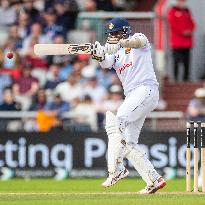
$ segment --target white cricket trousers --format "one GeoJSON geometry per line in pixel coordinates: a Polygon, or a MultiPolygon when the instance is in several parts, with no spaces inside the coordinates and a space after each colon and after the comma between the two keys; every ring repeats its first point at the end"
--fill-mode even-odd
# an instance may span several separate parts
{"type": "Polygon", "coordinates": [[[119,128],[122,133],[122,138],[125,142],[126,146],[132,148],[125,150],[122,146],[121,153],[121,162],[118,166],[118,169],[122,169],[123,165],[123,159],[126,155],[126,157],[132,164],[138,172],[142,178],[148,185],[152,185],[160,176],[154,168],[150,161],[148,159],[143,149],[138,144],[139,135],[144,122],[146,117],[158,104],[159,96],[158,86],[141,85],[143,86],[138,87],[132,91],[126,96],[125,100],[118,110],[117,115],[117,121],[119,125],[119,128]],[[122,154],[126,150],[127,153],[122,154]]]}
{"type": "Polygon", "coordinates": [[[126,97],[124,101],[117,111],[117,120],[119,124],[119,129],[121,130],[123,139],[129,144],[134,147],[138,144],[138,140],[141,129],[144,123],[146,117],[151,111],[155,109],[158,104],[159,98],[159,93],[158,86],[154,85],[143,85],[139,87],[138,87],[130,92],[126,97]]]}

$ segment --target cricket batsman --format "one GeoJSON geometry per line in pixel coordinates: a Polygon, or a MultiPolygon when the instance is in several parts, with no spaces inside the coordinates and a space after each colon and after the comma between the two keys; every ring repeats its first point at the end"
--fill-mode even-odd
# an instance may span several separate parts
{"type": "Polygon", "coordinates": [[[126,158],[130,161],[147,185],[145,188],[139,191],[140,194],[151,194],[162,188],[166,185],[165,181],[157,172],[138,143],[138,140],[140,132],[146,117],[152,110],[156,108],[159,98],[158,84],[153,67],[151,55],[150,44],[147,38],[144,34],[140,33],[131,34],[131,28],[127,20],[120,18],[113,18],[108,24],[106,33],[108,34],[107,40],[105,46],[101,46],[99,42],[95,42],[92,58],[98,60],[102,68],[114,68],[122,84],[125,96],[125,100],[119,108],[116,115],[108,110],[106,113],[106,118],[105,127],[108,137],[108,154],[107,163],[109,176],[102,184],[103,187],[109,187],[115,184],[120,180],[128,176],[129,172],[123,165],[123,159],[126,158]]]}

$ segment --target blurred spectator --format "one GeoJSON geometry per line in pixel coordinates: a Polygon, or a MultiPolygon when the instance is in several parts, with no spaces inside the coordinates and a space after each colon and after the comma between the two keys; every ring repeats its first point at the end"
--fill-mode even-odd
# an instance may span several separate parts
{"type": "Polygon", "coordinates": [[[54,92],[55,97],[54,95],[54,100],[50,102],[47,103],[45,107],[45,111],[52,111],[49,113],[51,113],[59,117],[62,117],[62,114],[67,111],[69,111],[70,107],[69,103],[62,100],[61,96],[59,95],[61,94],[55,93],[54,92]]]}
{"type": "Polygon", "coordinates": [[[18,30],[18,26],[17,24],[13,24],[10,28],[9,35],[8,39],[14,43],[14,49],[20,49],[22,48],[22,44],[23,40],[19,35],[18,30]]]}
{"type": "Polygon", "coordinates": [[[73,104],[76,98],[80,98],[82,95],[83,90],[82,85],[78,82],[75,74],[71,73],[68,78],[67,81],[63,82],[59,84],[58,85],[55,90],[60,95],[63,100],[72,104],[73,104]]]}
{"type": "Polygon", "coordinates": [[[8,88],[4,90],[3,98],[3,102],[0,105],[0,111],[17,111],[21,110],[21,108],[20,104],[15,101],[14,98],[13,94],[11,90],[12,89],[8,89],[8,88]]]}
{"type": "Polygon", "coordinates": [[[96,73],[97,66],[96,65],[91,63],[90,55],[84,54],[82,54],[78,56],[78,59],[80,63],[80,67],[81,73],[83,78],[89,78],[90,76],[94,76],[96,73]]]}
{"type": "Polygon", "coordinates": [[[193,34],[195,26],[190,10],[186,7],[186,0],[177,0],[177,4],[171,8],[170,9],[168,13],[168,18],[170,37],[170,46],[172,50],[172,54],[174,63],[174,76],[175,80],[178,80],[178,71],[181,63],[182,64],[183,64],[184,69],[184,73],[183,80],[188,80],[189,76],[190,54],[190,49],[192,48],[193,44],[193,34]]]}
{"type": "Polygon", "coordinates": [[[10,6],[14,8],[16,11],[17,17],[22,11],[23,13],[23,1],[25,0],[9,0],[10,2],[10,6]]]}
{"type": "Polygon", "coordinates": [[[41,87],[43,87],[45,83],[46,79],[47,66],[47,62],[46,59],[38,57],[39,56],[34,55],[33,50],[31,45],[30,50],[30,56],[29,53],[23,58],[22,59],[22,63],[24,67],[27,67],[32,68],[32,76],[37,78],[41,87]]]}
{"type": "Polygon", "coordinates": [[[89,12],[96,11],[97,10],[97,6],[95,0],[86,0],[85,3],[85,9],[84,7],[85,11],[89,12]]]}
{"type": "Polygon", "coordinates": [[[10,6],[10,4],[9,0],[1,0],[0,3],[0,26],[8,26],[14,23],[16,19],[16,12],[15,8],[10,6]]]}
{"type": "Polygon", "coordinates": [[[51,64],[49,68],[49,70],[47,74],[47,82],[46,80],[45,87],[43,88],[48,89],[55,89],[57,85],[61,82],[59,76],[59,69],[60,69],[58,64],[51,64]]]}
{"type": "Polygon", "coordinates": [[[103,11],[101,10],[108,11],[114,11],[129,10],[133,10],[135,5],[137,4],[137,1],[135,0],[86,0],[84,1],[80,0],[76,0],[79,6],[79,10],[84,11],[97,11],[95,10],[103,11]]]}
{"type": "Polygon", "coordinates": [[[89,59],[90,61],[91,56],[87,54],[79,54],[77,58],[79,61],[81,65],[82,70],[83,69],[86,69],[86,65],[87,66],[91,65],[89,63],[89,59]]]}
{"type": "Polygon", "coordinates": [[[98,126],[97,123],[97,115],[96,111],[93,106],[93,102],[90,96],[88,95],[84,95],[80,103],[77,105],[73,111],[75,114],[75,122],[80,123],[87,123],[93,131],[97,131],[98,126]]]}
{"type": "Polygon", "coordinates": [[[33,52],[33,48],[34,44],[39,43],[50,43],[51,41],[51,39],[46,36],[42,33],[42,27],[40,23],[34,23],[31,28],[31,34],[26,38],[25,39],[23,42],[23,47],[21,51],[21,54],[25,56],[26,55],[34,55],[33,52]]]}
{"type": "Polygon", "coordinates": [[[28,1],[25,1],[24,4],[24,11],[25,9],[26,13],[29,13],[31,21],[31,23],[38,22],[40,19],[40,14],[38,10],[38,8],[37,10],[34,6],[34,1],[32,0],[28,1]]]}
{"type": "Polygon", "coordinates": [[[52,7],[55,1],[56,0],[46,0],[43,2],[45,2],[44,6],[45,4],[45,9],[52,7]]]}
{"type": "Polygon", "coordinates": [[[33,97],[31,106],[30,106],[29,110],[34,111],[44,110],[45,106],[47,102],[46,93],[44,89],[39,89],[41,90],[38,90],[36,95],[33,97]]]}
{"type": "Polygon", "coordinates": [[[101,129],[104,125],[105,112],[108,110],[109,110],[115,113],[119,107],[122,103],[123,99],[123,91],[121,85],[115,84],[109,88],[108,96],[107,94],[106,99],[103,100],[103,101],[96,104],[95,103],[95,108],[97,112],[98,120],[98,125],[101,129]]]}
{"type": "MultiPolygon", "coordinates": [[[[88,66],[89,68],[90,66],[92,71],[92,65],[88,65],[90,56],[87,55],[88,57],[80,59],[79,57],[77,60],[77,61],[73,63],[73,74],[74,72],[79,83],[80,81],[80,83],[84,82],[83,78],[84,76],[82,75],[84,70],[87,70],[88,66]]],[[[93,76],[93,71],[92,74],[93,76]]]]}
{"type": "MultiPolygon", "coordinates": [[[[47,56],[46,60],[47,59],[49,65],[54,63],[55,64],[61,64],[65,63],[65,59],[71,57],[67,55],[68,56],[56,55],[50,55],[52,56],[47,56]]],[[[63,36],[61,35],[56,35],[53,40],[53,43],[56,44],[64,44],[65,42],[65,40],[63,36]]]]}
{"type": "Polygon", "coordinates": [[[121,83],[116,73],[115,72],[112,76],[112,84],[122,85],[121,84],[121,83]]]}
{"type": "Polygon", "coordinates": [[[121,86],[119,85],[112,85],[109,90],[108,98],[101,103],[99,105],[98,112],[100,112],[104,113],[108,110],[113,111],[111,112],[116,112],[120,105],[122,104],[123,100],[123,90],[121,86]]]}
{"type": "Polygon", "coordinates": [[[71,2],[63,0],[56,0],[54,6],[57,15],[57,19],[56,23],[61,26],[65,29],[65,36],[69,30],[74,29],[75,25],[76,18],[77,16],[77,12],[78,10],[77,5],[75,1],[71,2]],[[69,3],[72,4],[74,5],[69,5],[69,3]]]}
{"type": "Polygon", "coordinates": [[[23,39],[27,37],[29,35],[30,29],[30,17],[28,13],[24,12],[20,12],[19,16],[18,17],[18,33],[19,37],[23,39]]]}
{"type": "Polygon", "coordinates": [[[65,43],[65,38],[61,35],[56,35],[54,38],[54,43],[57,44],[61,44],[65,43]]]}
{"type": "Polygon", "coordinates": [[[79,29],[71,30],[68,34],[68,41],[72,42],[73,43],[78,43],[95,42],[96,40],[96,31],[95,33],[96,24],[98,24],[98,20],[94,20],[90,21],[87,19],[83,19],[85,20],[82,20],[78,28],[79,29]],[[83,32],[83,36],[82,34],[83,32]]]}
{"type": "Polygon", "coordinates": [[[65,8],[66,6],[66,10],[73,11],[78,11],[78,3],[77,5],[76,0],[45,0],[45,9],[52,7],[57,3],[60,3],[64,5],[65,8]]]}
{"type": "Polygon", "coordinates": [[[84,87],[83,91],[83,95],[89,95],[93,101],[94,103],[98,103],[100,102],[106,97],[107,93],[106,89],[102,86],[98,84],[97,79],[95,76],[90,76],[90,77],[87,82],[85,86],[84,87]]]}
{"type": "MultiPolygon", "coordinates": [[[[10,88],[6,88],[4,91],[3,97],[3,101],[4,102],[0,103],[0,111],[20,111],[21,109],[21,105],[14,100],[14,96],[10,88]]],[[[10,119],[8,115],[6,119],[1,119],[0,124],[0,128],[1,130],[10,131],[16,131],[21,129],[21,121],[15,119],[11,117],[10,119]]]]}
{"type": "Polygon", "coordinates": [[[114,7],[113,1],[109,0],[95,0],[97,8],[97,10],[112,11],[113,11],[117,8],[114,7]]]}
{"type": "MultiPolygon", "coordinates": [[[[33,49],[34,45],[38,43],[38,39],[34,37],[32,37],[28,43],[29,43],[26,47],[23,52],[24,52],[24,57],[22,59],[23,64],[27,67],[34,68],[32,71],[32,75],[37,78],[38,78],[40,84],[42,87],[45,83],[45,76],[47,69],[48,65],[46,59],[40,57],[35,55],[33,51],[33,49]]],[[[36,25],[38,25],[37,23],[36,25]]]]}
{"type": "Polygon", "coordinates": [[[56,120],[53,126],[54,130],[56,128],[62,128],[63,126],[62,118],[63,118],[62,114],[68,111],[69,111],[70,107],[69,103],[62,100],[61,95],[57,93],[55,93],[55,96],[53,101],[52,102],[48,102],[45,107],[45,110],[47,115],[56,117],[56,120]]]}
{"type": "Polygon", "coordinates": [[[60,80],[63,81],[67,80],[69,76],[73,71],[73,64],[72,66],[71,62],[67,61],[66,64],[64,61],[63,64],[60,70],[59,75],[60,80]]]}
{"type": "Polygon", "coordinates": [[[104,86],[106,88],[110,87],[112,83],[112,79],[114,74],[108,69],[102,69],[100,68],[97,72],[97,79],[100,85],[104,86]]]}
{"type": "Polygon", "coordinates": [[[196,121],[205,121],[205,88],[200,88],[195,91],[195,98],[191,100],[188,106],[188,116],[189,120],[196,121]]]}
{"type": "Polygon", "coordinates": [[[63,35],[65,38],[66,34],[66,33],[63,26],[62,25],[58,25],[56,22],[56,18],[57,18],[55,10],[53,8],[49,8],[45,11],[44,16],[45,23],[44,28],[44,32],[45,34],[48,38],[53,40],[56,35],[63,35]]]}
{"type": "MultiPolygon", "coordinates": [[[[138,1],[134,0],[115,0],[113,1],[112,2],[114,7],[116,11],[121,11],[125,10],[123,11],[127,11],[131,10],[129,11],[134,11],[135,5],[136,5],[138,1]]],[[[153,0],[155,1],[157,0],[153,0]]]]}
{"type": "Polygon", "coordinates": [[[80,80],[81,76],[81,73],[83,68],[85,64],[83,63],[86,63],[77,58],[77,56],[72,57],[68,57],[64,56],[65,61],[64,61],[62,66],[60,70],[59,77],[60,75],[60,80],[63,81],[67,80],[67,79],[71,73],[75,74],[76,79],[80,80]]]}
{"type": "Polygon", "coordinates": [[[77,0],[76,1],[76,2],[78,6],[79,11],[84,11],[85,9],[86,1],[86,0],[85,1],[77,0]]]}
{"type": "Polygon", "coordinates": [[[3,100],[3,95],[4,89],[11,86],[12,84],[12,80],[10,76],[6,74],[0,73],[0,104],[3,100]]]}
{"type": "Polygon", "coordinates": [[[18,79],[16,80],[13,86],[14,93],[17,101],[21,103],[22,105],[22,109],[27,111],[31,104],[31,100],[34,95],[36,94],[39,87],[38,79],[31,76],[31,69],[28,65],[28,67],[24,67],[23,70],[22,76],[18,79]]]}

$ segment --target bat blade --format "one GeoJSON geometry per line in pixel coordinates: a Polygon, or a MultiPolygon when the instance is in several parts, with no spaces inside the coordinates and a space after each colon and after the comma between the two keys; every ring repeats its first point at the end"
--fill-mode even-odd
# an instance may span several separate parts
{"type": "Polygon", "coordinates": [[[64,55],[81,54],[91,54],[92,52],[92,44],[90,43],[87,43],[83,44],[35,44],[34,47],[34,52],[37,56],[54,55],[64,55]]]}

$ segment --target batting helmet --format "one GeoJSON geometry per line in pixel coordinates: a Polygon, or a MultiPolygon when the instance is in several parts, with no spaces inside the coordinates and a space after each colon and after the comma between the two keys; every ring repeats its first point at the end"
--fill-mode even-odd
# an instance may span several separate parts
{"type": "Polygon", "coordinates": [[[114,32],[122,31],[126,33],[124,34],[130,35],[131,33],[131,29],[130,25],[126,19],[121,18],[117,17],[118,18],[113,18],[112,20],[108,22],[106,29],[106,33],[109,33],[107,34],[114,32]]]}

